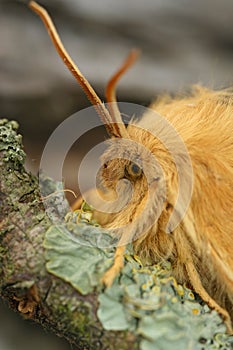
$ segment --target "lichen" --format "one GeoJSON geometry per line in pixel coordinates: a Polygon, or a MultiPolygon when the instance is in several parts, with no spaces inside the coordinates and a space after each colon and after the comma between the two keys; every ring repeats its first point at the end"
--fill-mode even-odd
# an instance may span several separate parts
{"type": "Polygon", "coordinates": [[[5,162],[5,166],[7,166],[12,169],[17,169],[24,163],[26,155],[22,148],[22,137],[21,135],[17,133],[18,127],[18,123],[14,121],[9,121],[6,119],[1,119],[0,122],[0,151],[6,151],[3,160],[5,162]]]}
{"type": "Polygon", "coordinates": [[[47,268],[49,272],[70,283],[76,290],[85,295],[97,290],[99,294],[98,298],[99,304],[97,315],[104,329],[111,331],[130,331],[137,335],[141,338],[140,345],[140,350],[189,349],[201,350],[210,349],[231,349],[233,342],[233,337],[225,334],[226,328],[216,311],[210,310],[207,305],[203,304],[197,295],[185,285],[179,285],[172,276],[172,269],[169,262],[148,266],[144,266],[138,257],[132,255],[130,247],[125,259],[125,266],[110,288],[104,289],[100,287],[101,277],[113,261],[114,249],[101,249],[96,246],[98,235],[104,236],[107,241],[112,239],[102,229],[88,224],[70,222],[58,227],[52,227],[47,231],[44,246],[46,250],[47,268]]]}
{"type": "MultiPolygon", "coordinates": [[[[78,225],[70,222],[63,225],[51,226],[46,233],[44,244],[46,251],[45,255],[47,262],[46,267],[48,271],[68,282],[83,295],[90,293],[93,289],[99,285],[100,279],[103,273],[111,264],[112,250],[105,251],[95,246],[96,240],[100,235],[100,229],[87,225],[78,225]]],[[[106,234],[106,242],[111,238],[106,234]]]]}

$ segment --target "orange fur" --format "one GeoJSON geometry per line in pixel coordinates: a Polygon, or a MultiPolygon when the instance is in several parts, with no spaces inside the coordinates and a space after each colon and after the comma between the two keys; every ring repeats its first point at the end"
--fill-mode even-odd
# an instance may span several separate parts
{"type": "MultiPolygon", "coordinates": [[[[165,259],[170,260],[173,266],[173,274],[180,283],[189,282],[201,297],[220,312],[227,321],[229,330],[231,326],[227,310],[233,321],[233,256],[232,252],[233,244],[233,94],[229,91],[213,91],[196,86],[194,93],[189,97],[175,99],[163,98],[152,104],[151,108],[159,113],[172,124],[184,141],[191,157],[194,174],[194,186],[190,206],[184,218],[176,229],[170,234],[165,233],[165,227],[170,215],[168,211],[174,208],[177,188],[177,178],[176,169],[171,157],[158,140],[149,134],[146,130],[136,128],[129,125],[127,129],[130,139],[141,143],[155,155],[161,164],[166,175],[167,185],[167,194],[166,205],[158,220],[150,230],[134,242],[134,252],[149,262],[155,263],[165,259]]],[[[135,198],[129,207],[114,215],[109,215],[108,220],[104,217],[103,224],[108,227],[116,227],[129,221],[144,207],[143,197],[147,192],[143,177],[134,182],[135,198]]],[[[113,189],[122,176],[126,161],[117,160],[108,163],[108,167],[103,170],[103,181],[107,187],[113,189]]],[[[136,125],[144,128],[153,126],[153,115],[148,111],[136,125]]],[[[119,158],[127,151],[110,147],[107,152],[118,154],[119,158]]],[[[147,215],[156,215],[153,211],[147,215]]],[[[130,149],[131,154],[137,150],[130,149]]],[[[103,154],[103,163],[106,158],[103,154]]],[[[139,226],[135,230],[141,230],[139,226]]],[[[109,284],[108,278],[105,284],[109,284]]]]}

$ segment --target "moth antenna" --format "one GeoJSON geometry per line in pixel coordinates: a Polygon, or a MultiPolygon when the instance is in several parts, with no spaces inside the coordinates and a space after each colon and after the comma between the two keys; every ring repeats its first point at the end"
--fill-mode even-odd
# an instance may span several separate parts
{"type": "Polygon", "coordinates": [[[140,50],[136,49],[132,49],[120,67],[114,74],[110,79],[107,85],[105,93],[106,97],[106,100],[108,103],[117,102],[116,93],[116,85],[125,72],[134,64],[140,54],[140,50]]]}
{"type": "Polygon", "coordinates": [[[88,81],[81,72],[68,53],[65,48],[58,34],[54,24],[51,18],[48,13],[44,8],[34,1],[30,1],[29,6],[41,19],[47,29],[53,43],[58,53],[69,70],[77,80],[85,94],[93,105],[105,126],[110,136],[123,137],[127,135],[126,129],[121,128],[121,131],[118,124],[114,123],[113,119],[109,112],[92,87],[88,81]]]}
{"type": "Polygon", "coordinates": [[[123,123],[119,109],[117,103],[116,90],[116,86],[119,80],[130,67],[134,64],[138,57],[140,53],[140,50],[136,49],[132,49],[120,67],[110,79],[105,90],[106,100],[109,104],[109,109],[113,120],[117,123],[123,123]]]}

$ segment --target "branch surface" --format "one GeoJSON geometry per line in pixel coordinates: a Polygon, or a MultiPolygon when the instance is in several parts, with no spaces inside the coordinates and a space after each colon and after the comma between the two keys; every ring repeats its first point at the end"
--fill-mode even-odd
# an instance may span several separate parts
{"type": "Polygon", "coordinates": [[[168,349],[209,349],[232,348],[232,337],[225,334],[225,326],[215,311],[209,310],[208,306],[202,303],[194,293],[186,287],[178,285],[171,274],[171,267],[168,262],[153,266],[143,266],[140,260],[132,255],[130,248],[125,258],[125,266],[121,274],[111,288],[104,290],[100,282],[102,275],[113,262],[114,250],[111,246],[111,237],[93,222],[85,219],[91,213],[83,211],[81,221],[77,225],[75,214],[69,213],[69,208],[62,193],[58,193],[56,183],[45,177],[39,177],[48,195],[45,200],[47,211],[42,201],[38,179],[26,171],[24,167],[25,154],[22,148],[21,137],[17,132],[18,126],[16,122],[3,119],[0,123],[0,296],[9,302],[10,307],[24,316],[39,323],[49,331],[55,332],[59,336],[64,337],[79,349],[112,350],[140,349],[145,350],[168,349]],[[106,243],[109,248],[99,248],[99,241],[106,243]]]}

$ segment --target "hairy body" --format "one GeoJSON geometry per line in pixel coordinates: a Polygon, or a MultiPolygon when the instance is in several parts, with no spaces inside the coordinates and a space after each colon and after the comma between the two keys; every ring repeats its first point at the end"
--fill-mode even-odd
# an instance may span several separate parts
{"type": "MultiPolygon", "coordinates": [[[[149,151],[155,155],[164,171],[167,191],[161,214],[157,220],[156,198],[159,194],[157,187],[149,209],[144,213],[144,217],[137,221],[131,230],[123,234],[129,235],[133,242],[135,252],[148,263],[155,263],[167,258],[171,261],[173,268],[173,274],[180,283],[189,282],[197,293],[228,320],[228,328],[230,328],[230,321],[225,309],[233,321],[233,94],[229,91],[213,91],[196,86],[191,96],[177,99],[165,97],[152,104],[151,108],[168,120],[184,141],[191,159],[194,178],[193,190],[189,207],[180,223],[171,233],[167,233],[165,229],[176,202],[178,187],[177,173],[173,158],[158,139],[144,129],[155,129],[158,136],[158,125],[153,121],[154,115],[148,111],[139,121],[129,125],[127,129],[130,139],[145,146],[149,151]],[[137,232],[142,232],[146,221],[155,217],[153,226],[137,238],[137,232]]],[[[132,199],[127,207],[115,214],[96,214],[104,227],[115,228],[135,221],[137,217],[144,209],[147,193],[147,187],[144,175],[132,180],[134,191],[132,199]]],[[[102,171],[103,184],[110,198],[109,190],[113,192],[111,196],[116,197],[115,189],[120,179],[125,178],[125,169],[130,162],[123,159],[128,151],[131,158],[137,153],[137,149],[117,148],[114,142],[110,146],[102,158],[103,165],[109,155],[116,155],[117,159],[106,163],[102,171]]],[[[105,284],[111,284],[114,276],[120,268],[115,267],[106,277],[105,284]]],[[[183,158],[178,149],[173,149],[177,156],[183,158]]],[[[173,141],[167,132],[168,143],[173,141]]],[[[157,169],[151,169],[154,176],[157,169]]],[[[166,130],[162,129],[161,132],[166,134],[166,130]]],[[[143,170],[143,155],[141,154],[143,170]]]]}

